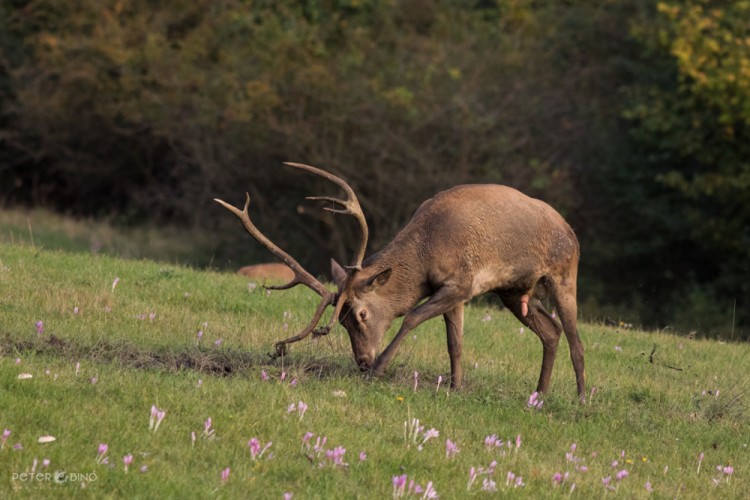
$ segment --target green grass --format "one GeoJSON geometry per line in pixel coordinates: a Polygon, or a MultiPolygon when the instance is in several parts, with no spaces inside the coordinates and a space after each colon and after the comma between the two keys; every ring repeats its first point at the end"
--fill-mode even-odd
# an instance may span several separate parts
{"type": "Polygon", "coordinates": [[[464,354],[465,388],[454,393],[436,385],[438,376],[449,376],[443,322],[431,320],[409,337],[383,379],[366,379],[355,370],[346,333],[339,326],[327,337],[295,344],[285,359],[268,358],[273,342],[304,326],[316,303],[314,294],[302,288],[267,295],[260,287],[252,291],[242,277],[144,261],[125,261],[102,255],[55,252],[18,244],[0,245],[0,428],[12,431],[0,454],[0,497],[21,496],[180,498],[281,498],[286,491],[298,498],[388,498],[392,495],[391,477],[406,474],[424,487],[430,480],[441,498],[466,498],[470,467],[486,467],[496,459],[497,494],[482,492],[480,476],[468,496],[567,497],[574,482],[573,497],[647,497],[645,483],[649,480],[657,497],[706,498],[743,498],[750,487],[750,419],[748,415],[750,346],[583,324],[580,331],[586,347],[588,387],[597,391],[584,405],[576,403],[574,378],[564,339],[548,395],[541,410],[528,409],[525,402],[535,386],[541,362],[541,343],[507,314],[486,302],[467,308],[464,354]],[[306,432],[327,437],[326,449],[343,446],[348,467],[319,466],[319,459],[301,445],[306,432]],[[441,434],[419,449],[404,442],[404,423],[412,417],[441,434]],[[66,471],[72,479],[60,485],[44,478],[21,481],[21,474],[31,472],[36,459],[36,472],[66,471]],[[521,435],[521,448],[486,450],[483,438],[493,434],[512,442],[521,435]],[[252,438],[274,443],[260,460],[252,460],[247,443],[252,438]],[[167,411],[157,432],[148,430],[151,405],[167,411]],[[517,489],[505,485],[508,471],[523,477],[524,486],[517,489]],[[109,464],[96,463],[98,444],[107,443],[109,464]],[[301,400],[309,407],[302,418],[286,409],[301,400]],[[446,459],[446,438],[458,444],[460,453],[446,459]],[[216,434],[211,438],[202,437],[204,422],[210,417],[216,434]],[[716,465],[734,466],[732,478],[717,473],[716,465]],[[570,473],[561,486],[555,486],[552,477],[556,473],[570,473]],[[135,458],[127,474],[121,458],[129,453],[135,458]],[[578,462],[565,460],[573,442],[578,462]],[[38,444],[42,435],[56,436],[55,443],[38,444]],[[614,491],[606,490],[601,480],[610,475],[614,491]],[[614,475],[625,468],[629,476],[617,482],[614,475]],[[419,371],[419,387],[413,391],[413,371],[419,371]],[[38,335],[35,322],[43,320],[44,332],[38,335]],[[221,481],[221,471],[230,468],[228,481],[221,481]],[[33,374],[32,379],[18,379],[20,373],[33,374]]]}
{"type": "Polygon", "coordinates": [[[39,248],[72,252],[97,253],[131,259],[141,259],[145,258],[198,266],[225,265],[225,262],[214,262],[214,255],[220,248],[210,236],[195,230],[173,227],[141,227],[133,228],[119,227],[111,223],[84,218],[80,219],[64,216],[42,209],[37,209],[26,211],[19,209],[0,209],[0,244],[26,244],[39,248]]]}

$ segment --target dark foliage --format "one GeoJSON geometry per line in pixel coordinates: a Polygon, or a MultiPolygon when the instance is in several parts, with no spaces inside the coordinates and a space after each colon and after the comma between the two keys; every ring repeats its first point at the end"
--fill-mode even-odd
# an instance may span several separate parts
{"type": "Polygon", "coordinates": [[[300,201],[305,195],[330,193],[331,186],[280,167],[283,160],[299,161],[334,170],[352,182],[368,214],[374,250],[394,235],[424,198],[459,182],[494,182],[512,185],[555,206],[570,220],[582,240],[581,297],[586,318],[609,316],[643,324],[738,338],[749,335],[750,251],[749,179],[750,67],[747,2],[625,0],[565,2],[410,0],[374,0],[281,2],[197,1],[1,0],[0,5],[0,200],[7,205],[44,205],[66,213],[114,217],[124,224],[177,223],[209,230],[217,239],[215,263],[265,259],[265,255],[211,200],[216,196],[239,203],[245,190],[252,194],[254,219],[279,244],[322,273],[330,255],[346,261],[352,232],[348,221],[339,221],[300,201]]]}

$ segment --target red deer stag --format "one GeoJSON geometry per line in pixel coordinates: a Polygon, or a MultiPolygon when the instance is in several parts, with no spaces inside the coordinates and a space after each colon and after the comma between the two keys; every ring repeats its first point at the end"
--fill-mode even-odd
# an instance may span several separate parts
{"type": "Polygon", "coordinates": [[[348,197],[345,201],[329,197],[307,197],[333,203],[343,208],[324,208],[330,211],[354,216],[360,225],[361,237],[351,264],[344,268],[332,260],[332,272],[339,291],[331,292],[296,261],[267,238],[255,227],[248,214],[250,198],[247,194],[244,210],[240,210],[220,200],[215,200],[237,216],[251,235],[293,270],[295,277],[288,284],[269,288],[285,290],[302,283],[323,297],[310,323],[302,332],[276,344],[277,354],[284,354],[287,345],[312,335],[327,335],[336,317],[348,332],[355,360],[362,369],[381,376],[407,334],[424,321],[443,314],[445,320],[451,369],[451,387],[458,388],[462,380],[461,359],[463,336],[464,303],[478,295],[494,291],[519,321],[535,332],[542,341],[543,357],[537,392],[547,392],[561,334],[565,333],[569,344],[579,397],[584,398],[584,351],[577,330],[576,288],[579,248],[575,234],[559,213],[544,202],[528,197],[513,188],[497,185],[462,185],[439,193],[421,205],[411,220],[384,249],[363,261],[368,237],[367,224],[356,195],[346,182],[329,172],[303,164],[285,163],[320,176],[342,187],[348,197]],[[396,335],[383,352],[376,355],[385,333],[396,317],[405,317],[396,335]],[[546,310],[535,294],[546,291],[559,314],[562,325],[546,310]],[[332,319],[325,327],[316,328],[327,305],[334,305],[332,319]]]}

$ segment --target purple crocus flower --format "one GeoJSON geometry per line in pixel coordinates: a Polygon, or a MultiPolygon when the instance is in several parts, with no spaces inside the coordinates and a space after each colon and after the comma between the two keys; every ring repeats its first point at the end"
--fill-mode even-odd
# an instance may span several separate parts
{"type": "Polygon", "coordinates": [[[395,476],[392,477],[393,493],[394,498],[398,497],[402,497],[404,495],[407,478],[407,475],[403,474],[405,475],[395,476]]]}
{"type": "Polygon", "coordinates": [[[100,464],[104,463],[108,463],[104,460],[106,460],[106,454],[108,450],[108,445],[104,443],[100,443],[98,447],[97,455],[96,459],[96,463],[100,464]]]}
{"type": "Polygon", "coordinates": [[[434,428],[432,428],[424,432],[422,444],[426,443],[429,439],[435,438],[439,437],[439,431],[434,428]]]}
{"type": "Polygon", "coordinates": [[[299,401],[297,405],[297,410],[299,413],[299,418],[301,421],[303,417],[306,411],[307,411],[308,405],[301,401],[299,401]]]}
{"type": "Polygon", "coordinates": [[[346,449],[340,446],[336,446],[333,450],[326,450],[326,457],[331,465],[335,467],[346,467],[348,464],[342,461],[345,453],[346,453],[346,449]]]}
{"type": "Polygon", "coordinates": [[[149,430],[153,430],[153,433],[157,431],[159,426],[165,417],[166,411],[158,409],[155,405],[152,405],[151,409],[149,426],[149,430]]]}
{"type": "Polygon", "coordinates": [[[427,484],[423,495],[422,498],[427,499],[435,499],[439,498],[437,493],[434,488],[431,480],[427,484]]]}
{"type": "Polygon", "coordinates": [[[6,428],[3,432],[2,435],[0,445],[0,449],[4,448],[6,442],[12,433],[11,430],[6,428]]]}
{"type": "Polygon", "coordinates": [[[212,421],[211,417],[208,417],[206,421],[204,423],[204,435],[208,438],[212,438],[215,433],[215,429],[212,428],[212,421]]]}
{"type": "Polygon", "coordinates": [[[228,481],[230,473],[230,469],[228,466],[227,468],[223,469],[221,473],[221,481],[225,483],[226,482],[228,481]]]}
{"type": "Polygon", "coordinates": [[[493,434],[493,435],[485,437],[484,443],[485,447],[489,450],[494,449],[492,448],[502,447],[504,442],[497,437],[498,436],[493,434]]]}
{"type": "Polygon", "coordinates": [[[254,460],[261,458],[264,453],[272,446],[272,442],[268,442],[265,446],[261,447],[260,441],[255,437],[248,440],[248,445],[251,454],[251,458],[254,460]]]}
{"type": "Polygon", "coordinates": [[[484,478],[483,480],[482,487],[482,491],[492,492],[496,492],[497,491],[496,482],[492,480],[489,478],[484,478]]]}
{"type": "Polygon", "coordinates": [[[126,473],[128,472],[128,469],[131,464],[133,460],[133,458],[132,454],[128,454],[123,457],[124,468],[126,473]]]}
{"type": "Polygon", "coordinates": [[[543,405],[544,402],[540,399],[539,398],[539,394],[536,390],[530,396],[527,402],[527,406],[528,408],[532,408],[541,409],[543,405]]]}
{"type": "Polygon", "coordinates": [[[44,325],[43,321],[40,320],[35,323],[35,324],[38,335],[42,335],[44,332],[44,325]]]}
{"type": "Polygon", "coordinates": [[[456,443],[452,442],[449,438],[446,441],[446,458],[450,458],[457,454],[460,450],[456,443]]]}
{"type": "Polygon", "coordinates": [[[257,438],[253,438],[248,441],[248,446],[250,450],[252,459],[255,459],[260,452],[261,448],[259,440],[257,438]]]}

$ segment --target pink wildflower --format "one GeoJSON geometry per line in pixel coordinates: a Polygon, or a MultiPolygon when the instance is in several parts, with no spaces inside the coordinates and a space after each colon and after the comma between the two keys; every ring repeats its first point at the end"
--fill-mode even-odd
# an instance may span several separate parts
{"type": "Polygon", "coordinates": [[[450,458],[457,454],[460,450],[458,446],[453,442],[449,439],[447,439],[446,442],[446,458],[450,458]]]}
{"type": "Polygon", "coordinates": [[[123,461],[126,474],[128,471],[128,469],[133,460],[133,458],[132,454],[128,454],[123,457],[123,461]]]}
{"type": "Polygon", "coordinates": [[[104,443],[100,443],[98,447],[97,455],[96,459],[96,463],[100,464],[105,463],[106,458],[106,454],[108,450],[108,445],[104,443]]]}
{"type": "Polygon", "coordinates": [[[527,402],[527,406],[528,408],[532,408],[541,409],[543,405],[543,400],[539,399],[539,393],[535,390],[530,396],[527,402]]]}

